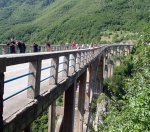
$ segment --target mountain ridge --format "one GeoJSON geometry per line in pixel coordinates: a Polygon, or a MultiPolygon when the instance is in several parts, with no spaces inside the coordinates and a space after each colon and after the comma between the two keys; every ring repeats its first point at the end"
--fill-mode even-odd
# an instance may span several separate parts
{"type": "MultiPolygon", "coordinates": [[[[120,31],[141,32],[144,25],[149,23],[149,14],[148,10],[149,6],[148,7],[149,0],[145,0],[142,2],[138,0],[135,2],[132,0],[92,0],[94,1],[84,0],[81,1],[77,0],[44,0],[27,0],[23,1],[17,0],[7,0],[7,6],[0,7],[0,35],[0,39],[1,43],[3,42],[7,42],[11,36],[24,41],[30,43],[36,42],[41,43],[48,41],[52,43],[64,43],[67,41],[74,41],[86,43],[90,40],[94,42],[100,42],[102,32],[107,30],[112,31],[120,31]]],[[[3,0],[0,0],[0,4],[3,0]]]]}

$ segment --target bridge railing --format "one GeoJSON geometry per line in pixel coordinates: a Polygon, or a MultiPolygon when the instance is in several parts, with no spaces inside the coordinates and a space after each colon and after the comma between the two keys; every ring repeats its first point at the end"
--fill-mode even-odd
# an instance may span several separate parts
{"type": "MultiPolygon", "coordinates": [[[[70,44],[69,46],[63,45],[51,45],[51,51],[57,51],[68,50],[72,50],[77,48],[75,45],[73,48],[70,44]]],[[[6,45],[8,44],[0,44],[0,54],[10,54],[10,47],[8,46],[6,45]]],[[[26,44],[26,53],[32,53],[33,51],[33,45],[26,44]]],[[[47,45],[39,45],[39,52],[46,52],[47,51],[46,46],[47,45]]],[[[16,53],[19,53],[19,50],[17,46],[16,47],[16,53]]]]}
{"type": "Polygon", "coordinates": [[[64,52],[58,52],[48,53],[48,52],[25,54],[19,54],[3,55],[3,57],[0,57],[0,59],[1,59],[5,60],[5,64],[6,64],[4,67],[20,64],[25,63],[30,63],[29,66],[29,72],[10,78],[4,80],[4,84],[9,83],[18,79],[28,76],[28,86],[26,86],[20,90],[8,96],[3,99],[5,101],[26,90],[28,90],[30,91],[28,97],[32,98],[36,98],[39,95],[40,91],[40,83],[48,79],[50,80],[50,84],[56,85],[58,80],[58,74],[62,73],[62,77],[67,77],[70,70],[70,73],[74,73],[76,71],[81,68],[89,62],[97,55],[100,50],[100,48],[94,48],[96,49],[77,50],[72,50],[64,52]],[[41,68],[42,60],[46,60],[44,59],[51,59],[51,63],[50,65],[43,68],[41,68]],[[41,78],[41,72],[45,70],[48,69],[50,70],[50,74],[42,79],[41,78]],[[59,62],[61,57],[63,61],[59,62]],[[57,70],[60,69],[59,71],[57,70]]]}
{"type": "MultiPolygon", "coordinates": [[[[40,86],[39,82],[42,82],[48,79],[50,79],[50,84],[57,84],[58,76],[59,73],[62,73],[63,77],[67,77],[70,69],[74,72],[79,69],[85,65],[100,53],[103,49],[103,47],[99,47],[101,48],[88,49],[82,50],[73,50],[64,52],[52,52],[54,53],[47,52],[28,54],[16,54],[6,55],[2,56],[2,59],[0,56],[0,59],[5,60],[6,64],[4,69],[6,69],[7,66],[10,66],[25,63],[30,63],[30,67],[29,72],[25,73],[21,75],[6,79],[4,81],[5,84],[27,76],[30,78],[27,80],[32,80],[32,84],[30,81],[28,85],[29,86],[27,86],[16,92],[11,95],[8,96],[3,99],[5,101],[14,96],[26,90],[31,89],[35,89],[36,86],[33,86],[38,82],[38,87],[40,86]],[[44,59],[51,59],[51,65],[47,66],[48,67],[41,68],[41,66],[42,60],[46,60],[44,59]],[[50,69],[50,75],[49,75],[41,80],[41,72],[46,69],[50,69]],[[63,67],[59,72],[58,70],[60,65],[64,65],[61,67],[63,67]],[[59,60],[62,56],[64,61],[60,62],[59,61],[59,60]]],[[[65,48],[65,46],[57,46],[53,47],[56,48],[53,50],[64,50],[65,48]]],[[[45,46],[41,47],[43,48],[42,51],[44,50],[45,46]]],[[[29,46],[30,48],[33,46],[29,46]]],[[[37,97],[35,96],[36,97],[31,97],[33,98],[37,97]]],[[[105,48],[107,47],[106,45],[105,48]]]]}

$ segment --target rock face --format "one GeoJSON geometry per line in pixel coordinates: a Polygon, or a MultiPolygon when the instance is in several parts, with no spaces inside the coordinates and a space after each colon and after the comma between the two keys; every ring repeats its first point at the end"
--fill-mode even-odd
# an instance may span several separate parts
{"type": "Polygon", "coordinates": [[[103,117],[106,115],[108,102],[104,99],[105,100],[103,100],[99,103],[97,103],[97,109],[95,119],[93,122],[93,126],[96,132],[98,130],[98,126],[100,125],[103,126],[103,117]]]}

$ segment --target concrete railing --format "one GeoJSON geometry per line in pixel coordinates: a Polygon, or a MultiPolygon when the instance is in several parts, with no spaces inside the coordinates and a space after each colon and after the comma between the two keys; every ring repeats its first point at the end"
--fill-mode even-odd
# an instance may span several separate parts
{"type": "MultiPolygon", "coordinates": [[[[76,46],[72,47],[72,46],[58,45],[51,45],[51,51],[57,51],[68,50],[72,50],[78,48],[76,46]]],[[[0,54],[10,54],[10,47],[5,44],[0,44],[0,54]]],[[[26,44],[26,53],[32,53],[33,51],[33,45],[26,44]]],[[[39,48],[39,52],[46,52],[47,51],[46,46],[47,45],[40,45],[38,46],[39,48]]],[[[19,50],[16,45],[16,53],[19,53],[19,50]]],[[[79,45],[80,47],[82,46],[80,45],[79,45]]]]}
{"type": "MultiPolygon", "coordinates": [[[[0,112],[0,130],[3,131],[15,131],[17,132],[24,129],[26,126],[33,122],[33,120],[55,100],[64,92],[72,87],[74,87],[73,85],[76,81],[86,70],[95,60],[98,57],[107,52],[105,51],[112,53],[111,50],[116,49],[112,52],[115,54],[122,52],[123,52],[123,50],[118,51],[118,46],[120,50],[122,46],[126,50],[124,50],[125,53],[129,52],[130,48],[131,45],[105,45],[107,46],[102,46],[98,48],[78,50],[72,50],[56,52],[51,53],[49,52],[34,53],[26,54],[21,54],[1,55],[0,58],[0,112]],[[7,80],[4,80],[4,72],[7,72],[6,69],[7,66],[18,65],[16,64],[21,64],[24,63],[29,63],[29,71],[28,80],[27,97],[30,99],[37,100],[33,102],[32,103],[32,109],[31,111],[30,106],[26,107],[24,111],[18,116],[14,116],[8,119],[5,119],[5,124],[3,127],[3,100],[4,82],[7,80]],[[46,79],[44,80],[49,79],[49,84],[52,89],[43,95],[40,95],[41,87],[40,88],[41,82],[41,75],[42,67],[41,69],[42,60],[46,60],[44,59],[51,59],[51,65],[45,68],[50,68],[49,77],[44,78],[46,79]],[[26,112],[29,112],[30,110],[30,119],[23,119],[23,117],[25,118],[26,112]],[[60,59],[61,57],[63,61],[61,63],[62,67],[62,71],[58,71],[60,63],[60,59]],[[59,83],[60,78],[65,81],[61,83],[59,83]],[[21,119],[24,124],[20,125],[19,124],[21,119]],[[43,103],[44,100],[47,100],[48,102],[43,103]],[[70,78],[67,80],[68,76],[70,78]],[[61,72],[61,75],[58,74],[61,72]],[[39,110],[36,109],[39,108],[39,110]],[[29,111],[28,110],[29,107],[29,111]]],[[[65,111],[64,115],[64,122],[65,122],[69,121],[67,113],[65,111]]],[[[74,93],[71,94],[71,90],[69,95],[67,92],[66,96],[70,98],[71,101],[73,101],[74,96],[70,97],[70,96],[71,95],[74,95],[74,93]]],[[[68,128],[64,128],[66,131],[70,129],[69,127],[73,128],[70,124],[68,128]]],[[[65,105],[67,105],[65,109],[68,108],[72,107],[73,109],[73,106],[68,107],[69,102],[65,105]]],[[[86,79],[85,76],[80,80],[84,80],[86,83],[86,79]]],[[[60,46],[61,47],[57,48],[63,50],[63,47],[60,46]]],[[[112,56],[109,53],[109,57],[107,54],[107,58],[112,56]]],[[[72,112],[69,111],[70,114],[73,114],[73,110],[72,112]]],[[[99,63],[100,62],[96,62],[95,64],[99,63]]],[[[66,125],[68,124],[64,124],[64,126],[66,125]]],[[[84,83],[83,86],[85,87],[84,83]]],[[[19,113],[14,113],[17,114],[19,113]]]]}

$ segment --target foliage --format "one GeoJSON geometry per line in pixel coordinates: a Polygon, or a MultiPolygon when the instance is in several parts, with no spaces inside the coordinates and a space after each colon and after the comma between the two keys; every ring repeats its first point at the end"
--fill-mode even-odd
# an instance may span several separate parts
{"type": "Polygon", "coordinates": [[[43,115],[41,115],[33,122],[32,127],[32,131],[35,132],[44,132],[48,131],[48,112],[46,109],[46,111],[41,114],[43,115]]]}
{"type": "Polygon", "coordinates": [[[132,41],[137,39],[144,25],[149,23],[149,0],[143,0],[145,1],[138,0],[134,1],[134,0],[91,0],[93,1],[85,0],[62,0],[15,0],[0,0],[0,43],[7,43],[12,35],[15,39],[24,41],[27,43],[45,43],[46,40],[53,44],[57,43],[58,44],[74,41],[77,43],[100,43],[118,42],[128,40],[132,41]],[[102,37],[103,35],[109,38],[107,40],[103,40],[102,37]],[[120,33],[115,38],[115,32],[120,32],[120,33]],[[107,31],[109,31],[111,35],[107,34],[107,31]],[[133,34],[130,33],[133,32],[133,34]],[[139,34],[136,33],[139,32],[139,34]]]}
{"type": "Polygon", "coordinates": [[[109,111],[107,115],[107,117],[104,121],[104,126],[103,131],[109,132],[107,131],[115,132],[120,131],[127,132],[131,131],[136,132],[146,132],[150,131],[150,78],[150,44],[149,46],[150,39],[149,32],[150,27],[149,26],[144,29],[144,32],[140,39],[136,45],[134,45],[134,50],[129,58],[126,58],[124,62],[127,63],[127,62],[131,65],[124,65],[118,69],[122,69],[117,71],[117,77],[119,72],[120,71],[124,71],[122,75],[119,77],[115,81],[113,77],[111,81],[106,81],[107,87],[109,87],[110,95],[109,111]],[[119,85],[115,82],[119,81],[121,83],[122,81],[118,80],[121,76],[123,79],[123,84],[124,85],[117,88],[115,88],[119,85]],[[118,90],[123,89],[124,93],[120,92],[121,96],[119,96],[118,91],[118,90]],[[132,68],[132,70],[127,70],[133,72],[125,72],[125,69],[129,69],[127,68],[132,68]],[[114,82],[112,85],[112,81],[114,82]]]}

